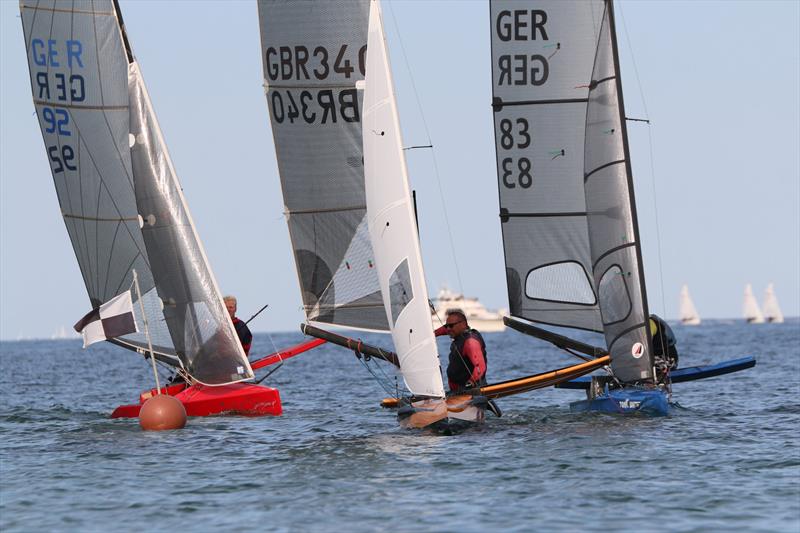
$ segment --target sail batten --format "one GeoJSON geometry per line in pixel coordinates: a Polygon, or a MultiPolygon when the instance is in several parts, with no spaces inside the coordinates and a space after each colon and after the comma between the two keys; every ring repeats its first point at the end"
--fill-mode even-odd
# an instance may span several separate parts
{"type": "MultiPolygon", "coordinates": [[[[111,0],[66,3],[23,1],[21,7],[32,93],[60,207],[92,307],[98,307],[131,286],[134,269],[139,277],[143,305],[134,305],[134,313],[142,323],[142,306],[147,319],[154,353],[158,359],[183,368],[200,383],[216,385],[251,379],[253,374],[226,311],[186,205],[136,62],[127,43],[116,3],[111,0]]],[[[144,353],[149,349],[144,330],[110,340],[115,344],[144,353]]]]}

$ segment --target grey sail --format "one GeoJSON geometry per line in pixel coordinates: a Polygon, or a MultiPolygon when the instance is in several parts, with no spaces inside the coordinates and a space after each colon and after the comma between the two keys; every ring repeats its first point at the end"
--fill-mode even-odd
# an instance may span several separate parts
{"type": "Polygon", "coordinates": [[[389,327],[384,309],[367,226],[362,139],[362,91],[356,89],[356,83],[364,79],[369,11],[369,0],[334,0],[319,2],[260,0],[258,4],[265,88],[290,235],[306,317],[312,321],[362,329],[388,331],[389,327]]]}
{"type": "Polygon", "coordinates": [[[654,360],[650,344],[647,322],[648,315],[629,153],[628,148],[612,3],[607,1],[591,79],[586,119],[585,164],[585,191],[594,280],[600,306],[606,343],[612,358],[611,366],[615,376],[624,383],[653,379],[654,360]]]}
{"type": "Polygon", "coordinates": [[[653,359],[645,323],[648,317],[628,151],[611,4],[603,1],[491,0],[493,101],[501,221],[511,315],[535,322],[604,333],[615,376],[625,383],[653,378],[653,359]]]}
{"type": "MultiPolygon", "coordinates": [[[[62,213],[93,308],[131,287],[133,269],[137,271],[154,352],[160,360],[186,369],[197,381],[213,385],[240,381],[253,375],[222,302],[187,209],[138,68],[126,40],[118,10],[112,1],[59,2],[30,0],[20,4],[34,102],[62,213]]],[[[117,344],[142,352],[148,349],[144,331],[111,340],[117,344]]],[[[138,300],[134,305],[138,323],[143,323],[138,300]]]]}
{"type": "Polygon", "coordinates": [[[584,130],[589,92],[588,88],[603,11],[603,1],[525,1],[491,0],[491,10],[493,103],[501,222],[503,238],[510,312],[514,316],[541,323],[597,331],[603,329],[593,277],[584,184],[584,130]]]}

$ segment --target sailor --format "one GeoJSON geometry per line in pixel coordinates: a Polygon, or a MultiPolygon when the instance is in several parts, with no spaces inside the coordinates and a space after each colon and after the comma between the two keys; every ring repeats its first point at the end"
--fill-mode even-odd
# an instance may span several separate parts
{"type": "Polygon", "coordinates": [[[450,391],[457,391],[485,385],[487,365],[485,343],[480,333],[469,327],[465,314],[460,310],[447,310],[446,323],[435,331],[436,336],[441,336],[447,334],[453,339],[451,344],[447,372],[450,391]]]}
{"type": "Polygon", "coordinates": [[[252,342],[252,334],[244,321],[235,316],[237,309],[237,299],[233,296],[229,295],[222,298],[235,328],[240,341],[244,349],[246,355],[248,355],[252,342]]]}
{"type": "Polygon", "coordinates": [[[667,368],[671,370],[678,368],[678,353],[676,347],[676,339],[669,325],[662,319],[655,314],[651,314],[649,319],[650,331],[653,342],[653,348],[654,356],[663,360],[667,368]]]}

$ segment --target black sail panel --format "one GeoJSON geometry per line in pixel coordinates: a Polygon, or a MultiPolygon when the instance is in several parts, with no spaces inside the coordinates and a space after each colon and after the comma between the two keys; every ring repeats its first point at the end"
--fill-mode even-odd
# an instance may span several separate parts
{"type": "Polygon", "coordinates": [[[612,369],[616,377],[626,383],[653,379],[653,357],[648,334],[646,300],[630,167],[618,64],[611,6],[609,1],[598,43],[590,87],[586,119],[585,163],[585,190],[594,281],[597,291],[607,345],[612,358],[612,369]]]}

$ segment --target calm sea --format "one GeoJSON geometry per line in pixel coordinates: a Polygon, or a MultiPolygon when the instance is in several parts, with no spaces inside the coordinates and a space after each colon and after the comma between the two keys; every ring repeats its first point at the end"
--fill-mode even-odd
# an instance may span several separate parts
{"type": "MultiPolygon", "coordinates": [[[[135,355],[110,345],[83,350],[79,340],[3,342],[0,378],[0,531],[174,530],[275,531],[539,531],[543,530],[700,531],[800,531],[800,322],[795,319],[781,325],[746,325],[739,322],[708,322],[698,327],[675,327],[684,367],[755,354],[759,364],[753,369],[705,381],[675,385],[674,399],[680,406],[670,417],[654,418],[569,413],[568,402],[582,398],[581,392],[550,389],[501,400],[505,416],[453,437],[399,429],[393,412],[377,406],[385,391],[350,351],[328,345],[292,359],[265,382],[281,391],[285,413],[280,417],[250,418],[227,417],[193,418],[182,431],[141,432],[137,420],[112,420],[107,417],[116,405],[135,401],[140,391],[153,384],[148,364],[135,355]]],[[[510,331],[487,335],[491,382],[571,364],[573,359],[540,341],[510,331]]],[[[261,354],[298,342],[301,335],[288,334],[257,335],[254,350],[261,354]]],[[[387,337],[368,336],[386,347],[387,337]]]]}

